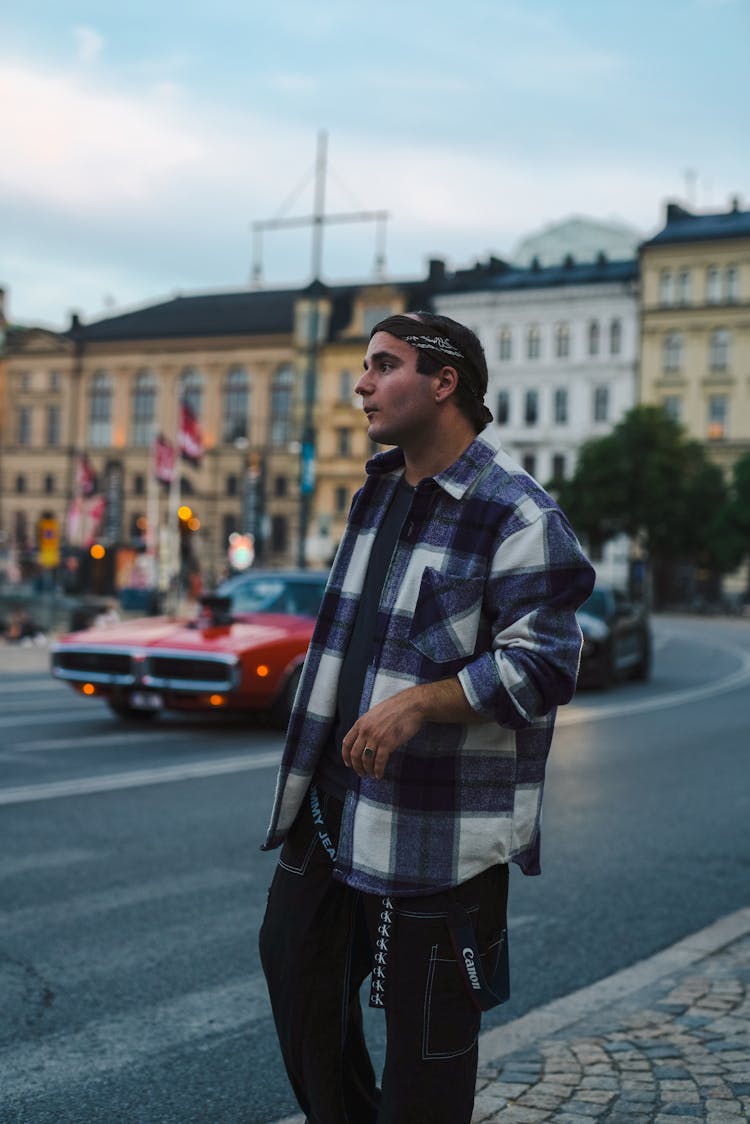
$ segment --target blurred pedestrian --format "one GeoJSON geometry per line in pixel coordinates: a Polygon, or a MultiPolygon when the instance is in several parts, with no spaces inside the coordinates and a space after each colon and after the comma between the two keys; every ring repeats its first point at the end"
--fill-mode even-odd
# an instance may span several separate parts
{"type": "Polygon", "coordinates": [[[511,859],[527,874],[539,873],[539,821],[543,779],[556,708],[574,693],[581,647],[575,611],[592,590],[593,572],[563,515],[549,495],[503,452],[484,402],[488,372],[480,342],[471,330],[448,318],[420,313],[389,317],[373,329],[356,392],[362,397],[371,440],[395,447],[370,459],[336,558],[293,708],[265,847],[283,846],[260,936],[261,953],[282,1052],[293,1090],[310,1124],[468,1124],[472,1115],[481,1011],[507,997],[506,897],[511,859]],[[363,1034],[358,989],[370,974],[370,1004],[385,1010],[387,1043],[382,1089],[378,1089],[363,1034]]]}

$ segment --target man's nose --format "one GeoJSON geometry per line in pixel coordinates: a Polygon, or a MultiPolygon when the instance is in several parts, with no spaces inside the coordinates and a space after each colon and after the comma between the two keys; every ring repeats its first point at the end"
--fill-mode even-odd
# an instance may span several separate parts
{"type": "Polygon", "coordinates": [[[363,374],[357,382],[354,388],[354,393],[363,397],[365,397],[371,393],[372,393],[372,387],[368,379],[367,374],[363,374]]]}

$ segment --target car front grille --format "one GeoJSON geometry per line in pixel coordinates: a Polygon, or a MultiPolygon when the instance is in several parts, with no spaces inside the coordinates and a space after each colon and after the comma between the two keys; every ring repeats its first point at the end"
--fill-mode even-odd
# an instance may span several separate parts
{"type": "Polygon", "coordinates": [[[54,656],[54,667],[61,671],[75,672],[92,676],[97,674],[121,676],[127,676],[131,675],[130,654],[122,652],[88,651],[69,650],[57,652],[54,656]]]}
{"type": "Polygon", "coordinates": [[[156,655],[149,655],[147,675],[144,679],[149,686],[175,690],[228,691],[236,685],[235,662],[222,659],[207,659],[185,653],[185,655],[174,654],[156,655]]]}

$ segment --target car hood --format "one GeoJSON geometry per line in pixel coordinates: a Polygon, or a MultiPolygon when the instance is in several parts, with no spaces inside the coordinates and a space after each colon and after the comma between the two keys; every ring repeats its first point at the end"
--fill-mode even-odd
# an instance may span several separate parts
{"type": "Polygon", "coordinates": [[[198,627],[195,622],[166,617],[144,618],[102,627],[95,627],[61,636],[57,643],[61,646],[86,646],[126,648],[181,649],[195,651],[242,652],[255,647],[266,648],[275,643],[297,637],[310,637],[315,623],[310,618],[279,614],[246,614],[226,625],[211,625],[198,627]]]}

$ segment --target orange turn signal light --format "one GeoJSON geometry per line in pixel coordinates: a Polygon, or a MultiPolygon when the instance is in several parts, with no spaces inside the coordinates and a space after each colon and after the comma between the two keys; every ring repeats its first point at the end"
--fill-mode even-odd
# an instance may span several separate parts
{"type": "Polygon", "coordinates": [[[94,685],[90,683],[84,683],[81,689],[83,694],[88,696],[92,696],[96,693],[96,689],[94,685]]]}
{"type": "Polygon", "coordinates": [[[220,694],[212,694],[209,698],[209,702],[211,706],[216,707],[220,707],[226,704],[226,697],[220,694]]]}
{"type": "Polygon", "coordinates": [[[270,668],[266,665],[262,664],[256,667],[256,673],[260,678],[264,678],[268,676],[270,672],[270,668]]]}

